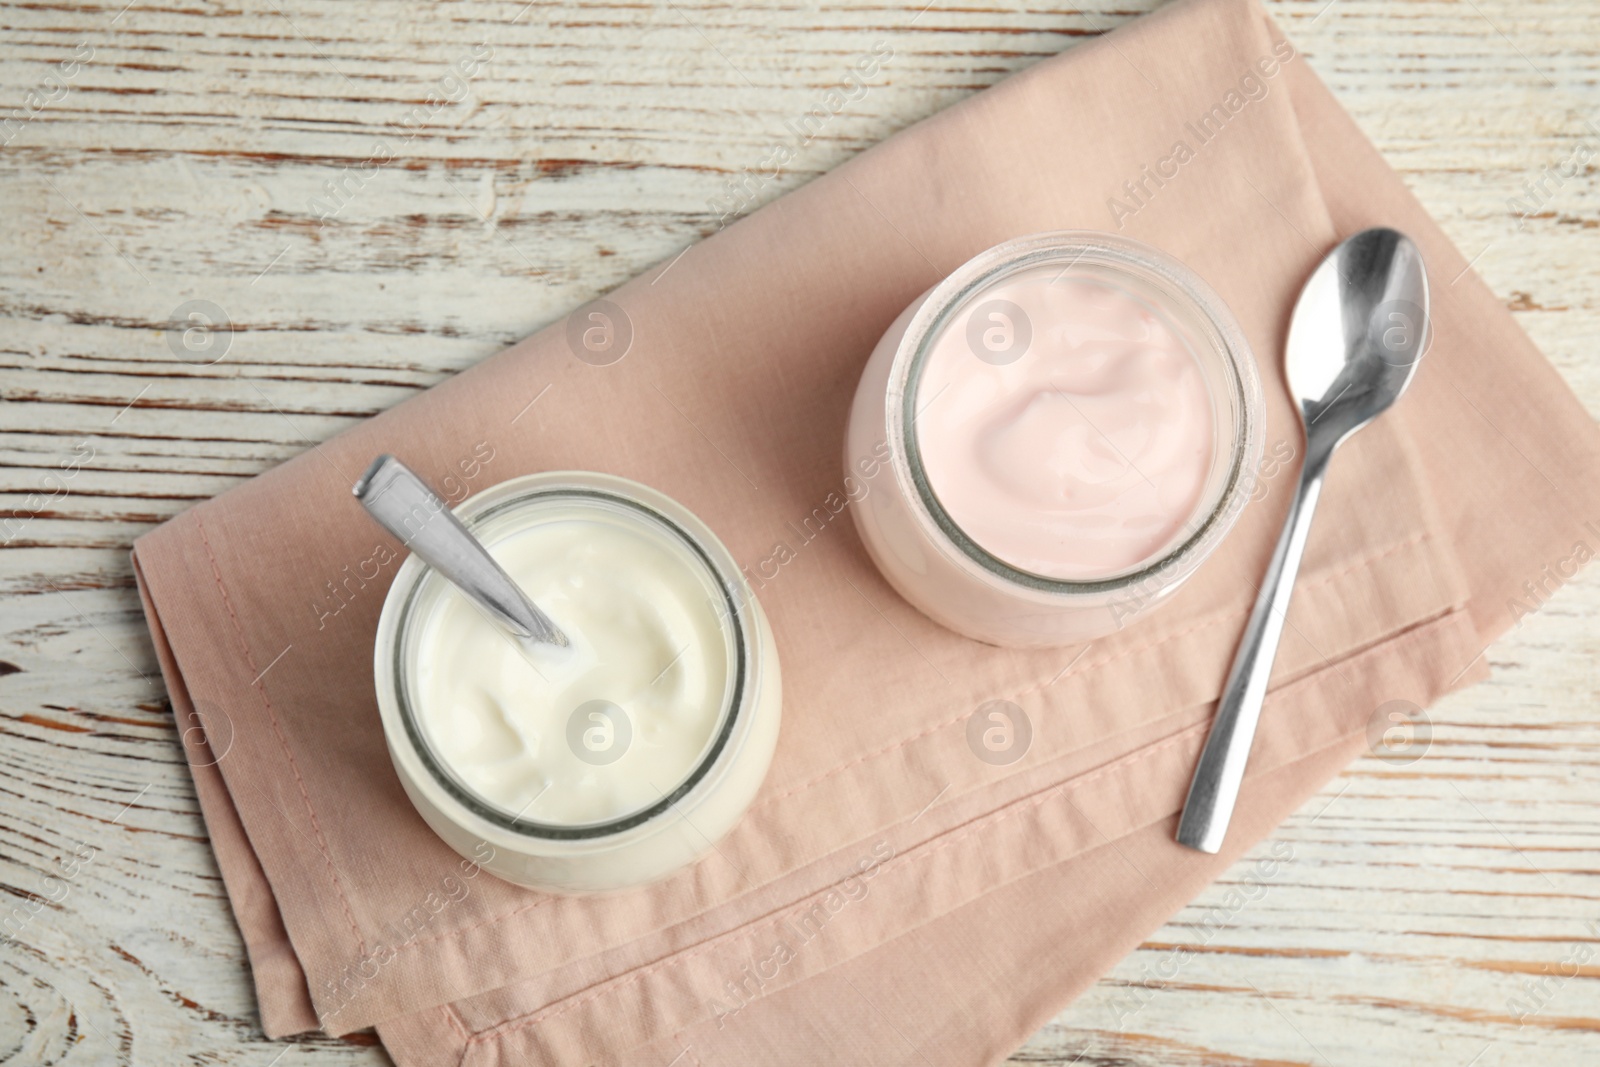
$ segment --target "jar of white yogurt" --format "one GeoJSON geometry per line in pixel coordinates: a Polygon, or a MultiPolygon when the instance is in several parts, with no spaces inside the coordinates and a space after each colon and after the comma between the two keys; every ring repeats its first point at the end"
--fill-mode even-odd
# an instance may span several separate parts
{"type": "Polygon", "coordinates": [[[653,882],[699,859],[739,821],[764,779],[778,736],[781,701],[779,664],[770,626],[734,560],[708,527],[675,501],[638,483],[594,472],[536,474],[504,482],[464,501],[455,513],[570,640],[568,649],[542,646],[527,654],[463,595],[414,555],[402,565],[383,605],[375,651],[377,695],[388,747],[402,785],[424,819],[457,852],[505,880],[552,892],[584,894],[653,882]]]}

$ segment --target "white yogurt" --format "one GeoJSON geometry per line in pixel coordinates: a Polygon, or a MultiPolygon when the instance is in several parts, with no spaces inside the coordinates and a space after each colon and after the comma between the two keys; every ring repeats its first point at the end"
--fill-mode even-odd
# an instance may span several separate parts
{"type": "Polygon", "coordinates": [[[531,524],[488,545],[493,556],[569,638],[569,650],[543,646],[532,661],[460,592],[448,589],[423,622],[416,672],[416,704],[420,719],[441,758],[478,794],[504,811],[538,822],[572,825],[612,820],[655,804],[682,782],[703,755],[730,697],[730,642],[715,606],[722,595],[689,550],[600,509],[564,506],[528,515],[531,524]]]}
{"type": "Polygon", "coordinates": [[[778,739],[782,685],[771,627],[733,558],[706,525],[676,502],[640,484],[593,472],[551,472],[503,482],[464,501],[455,511],[572,642],[568,651],[541,646],[530,658],[422,560],[409,557],[397,572],[380,617],[374,656],[376,691],[386,740],[400,783],[423,819],[465,862],[522,885],[565,894],[604,891],[648,883],[703,858],[742,818],[763,781],[778,739]]]}

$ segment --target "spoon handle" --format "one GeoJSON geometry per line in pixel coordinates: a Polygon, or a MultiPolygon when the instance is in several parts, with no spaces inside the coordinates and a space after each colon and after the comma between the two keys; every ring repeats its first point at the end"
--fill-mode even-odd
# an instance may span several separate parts
{"type": "Polygon", "coordinates": [[[1177,831],[1177,841],[1189,847],[1211,854],[1219,852],[1237,801],[1315,508],[1320,496],[1329,454],[1312,452],[1307,457],[1290,510],[1228,676],[1207,741],[1194,774],[1177,831]]]}
{"type": "Polygon", "coordinates": [[[381,454],[353,488],[354,495],[374,519],[517,638],[561,646],[569,644],[565,635],[531,600],[452,511],[415,473],[393,456],[381,454]]]}

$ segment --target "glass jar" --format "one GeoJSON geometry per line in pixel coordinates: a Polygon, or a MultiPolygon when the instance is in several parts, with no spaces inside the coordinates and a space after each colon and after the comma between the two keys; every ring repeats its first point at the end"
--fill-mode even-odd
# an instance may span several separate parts
{"type": "MultiPolygon", "coordinates": [[[[499,557],[520,533],[565,520],[609,525],[644,540],[684,588],[703,593],[719,647],[705,649],[705,660],[721,667],[704,692],[720,679],[723,699],[687,772],[677,781],[651,782],[652,792],[637,807],[586,822],[534,818],[495,791],[479,767],[446,754],[454,739],[439,733],[438,709],[422,706],[438,682],[418,680],[432,650],[450,647],[436,627],[461,618],[465,598],[414,554],[401,565],[381,611],[375,650],[376,689],[384,732],[394,767],[409,798],[430,827],[459,854],[506,881],[555,893],[587,893],[620,889],[655,881],[703,857],[743,816],[765,777],[777,740],[781,710],[780,670],[773,635],[764,613],[727,549],[697,517],[664,494],[622,478],[590,472],[552,472],[510,479],[469,498],[455,509],[462,522],[499,557]]],[[[636,787],[649,738],[636,729],[632,750],[600,757],[579,750],[589,736],[585,722],[566,730],[523,727],[508,743],[531,758],[572,761],[562,745],[583,758],[582,781],[636,787]]],[[[614,725],[602,716],[593,720],[606,730],[614,725]]],[[[685,740],[691,753],[700,735],[685,740]]],[[[569,634],[577,647],[583,634],[569,634]]]]}
{"type": "MultiPolygon", "coordinates": [[[[865,367],[850,414],[845,451],[846,485],[865,483],[865,491],[852,511],[866,548],[887,580],[913,605],[952,630],[991,644],[1024,647],[1058,646],[1089,640],[1122,628],[1168,598],[1222,541],[1253,491],[1264,433],[1263,396],[1253,356],[1231,312],[1201,279],[1172,257],[1138,242],[1105,232],[1066,231],[1019,237],[977,255],[906,308],[879,342],[865,367]],[[1103,289],[1135,304],[1192,358],[1204,383],[1211,424],[1209,454],[1196,461],[1193,504],[1171,534],[1142,558],[1097,573],[1054,576],[1006,561],[953,519],[924,466],[923,415],[941,397],[921,395],[930,353],[945,336],[986,344],[970,324],[980,310],[1017,306],[994,298],[1003,285],[1045,276],[1103,289]]],[[[1002,343],[999,355],[974,348],[974,357],[995,364],[1009,359],[1002,343]]],[[[1013,325],[1003,313],[993,321],[1009,330],[1013,325]]],[[[1004,332],[1000,340],[1016,346],[1016,337],[1004,332]]]]}

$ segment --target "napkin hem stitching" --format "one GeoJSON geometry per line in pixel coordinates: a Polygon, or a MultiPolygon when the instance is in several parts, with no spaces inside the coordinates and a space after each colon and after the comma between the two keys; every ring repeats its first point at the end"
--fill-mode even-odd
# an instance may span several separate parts
{"type": "MultiPolygon", "coordinates": [[[[1076,790],[1104,776],[1134,766],[1210,728],[1209,719],[1182,728],[1138,750],[1116,758],[1090,770],[1042,788],[1001,808],[978,816],[932,840],[923,842],[900,857],[906,865],[924,862],[945,849],[960,844],[975,833],[1027,813],[1059,795],[1076,790]]],[[[474,1044],[509,1034],[560,1016],[591,1001],[633,985],[666,966],[683,963],[717,947],[724,942],[776,916],[792,910],[837,889],[839,882],[820,888],[772,911],[635,970],[626,980],[607,982],[587,995],[579,997],[557,1010],[509,1019],[474,1034],[468,1041],[474,1044]]],[[[1108,842],[1116,840],[1096,830],[1108,842]]],[[[884,866],[894,863],[893,857],[884,866]]]]}
{"type": "MultiPolygon", "coordinates": [[[[259,676],[250,684],[260,695],[276,738],[292,770],[332,884],[339,897],[344,916],[357,942],[358,953],[365,955],[366,945],[354,918],[345,892],[330,854],[318,817],[292,750],[284,736],[277,714],[259,676]]],[[[247,665],[254,673],[257,669],[241,626],[228,594],[202,519],[196,514],[195,522],[211,568],[212,575],[247,665]]]]}
{"type": "MultiPolygon", "coordinates": [[[[1209,726],[1207,721],[1184,728],[1146,747],[1016,801],[1006,808],[980,816],[932,841],[925,842],[904,855],[905,864],[922,863],[947,848],[957,845],[981,828],[992,826],[1028,812],[1056,796],[1078,788],[1102,776],[1138,763],[1185,740],[1209,726]]],[[[790,911],[837,889],[842,882],[828,885],[759,917],[709,938],[692,947],[666,956],[633,972],[625,981],[610,982],[555,1011],[510,1019],[473,1035],[468,1044],[475,1044],[512,1033],[561,1016],[585,1004],[637,983],[664,967],[683,963],[718,947],[722,943],[777,915],[790,911]]]]}

